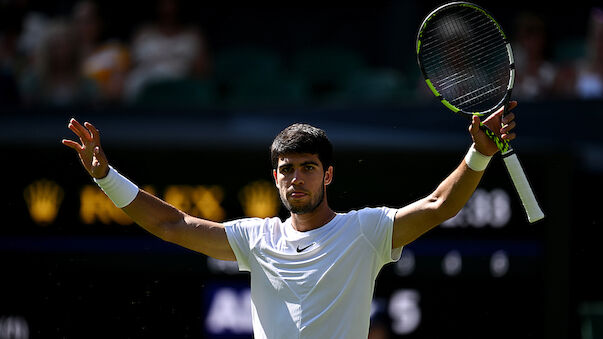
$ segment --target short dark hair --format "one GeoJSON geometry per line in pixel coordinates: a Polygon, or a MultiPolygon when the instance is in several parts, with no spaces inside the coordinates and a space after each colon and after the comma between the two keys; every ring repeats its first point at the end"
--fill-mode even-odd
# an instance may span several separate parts
{"type": "Polygon", "coordinates": [[[282,130],[275,138],[271,146],[271,159],[273,168],[276,169],[278,165],[278,161],[280,156],[294,153],[298,154],[302,153],[317,154],[322,164],[325,171],[334,163],[333,154],[333,147],[324,130],[315,127],[308,124],[296,123],[282,130]]]}

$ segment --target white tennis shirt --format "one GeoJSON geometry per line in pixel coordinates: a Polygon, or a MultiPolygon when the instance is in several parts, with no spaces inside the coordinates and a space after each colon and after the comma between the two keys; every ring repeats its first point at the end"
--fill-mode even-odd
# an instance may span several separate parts
{"type": "Polygon", "coordinates": [[[376,276],[384,264],[400,259],[402,248],[392,249],[392,232],[395,209],[382,207],[339,213],[328,223],[320,228],[305,232],[299,232],[293,229],[290,218],[283,222],[278,218],[253,218],[237,220],[225,224],[229,242],[236,256],[239,269],[251,273],[252,320],[255,338],[286,339],[297,338],[320,339],[337,338],[368,338],[371,305],[376,276]]]}

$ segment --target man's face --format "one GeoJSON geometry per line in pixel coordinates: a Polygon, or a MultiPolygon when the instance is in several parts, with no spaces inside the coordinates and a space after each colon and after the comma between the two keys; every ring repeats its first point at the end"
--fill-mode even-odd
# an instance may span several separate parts
{"type": "Polygon", "coordinates": [[[332,178],[333,168],[331,167],[325,172],[317,154],[301,153],[303,154],[287,154],[279,157],[277,168],[273,172],[276,184],[279,190],[281,200],[285,206],[291,213],[302,214],[314,211],[324,200],[325,190],[326,185],[330,184],[332,178]]]}

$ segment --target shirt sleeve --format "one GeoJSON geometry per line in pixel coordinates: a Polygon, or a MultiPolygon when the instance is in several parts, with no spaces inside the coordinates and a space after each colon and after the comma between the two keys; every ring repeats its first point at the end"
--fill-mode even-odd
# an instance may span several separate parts
{"type": "Polygon", "coordinates": [[[250,271],[250,259],[252,244],[255,244],[263,220],[258,218],[245,218],[224,223],[227,236],[230,245],[236,257],[240,272],[241,271],[250,271]]]}
{"type": "Polygon", "coordinates": [[[359,216],[361,225],[361,229],[364,235],[369,241],[375,249],[382,260],[383,266],[387,263],[397,261],[400,259],[403,247],[396,248],[392,248],[393,226],[395,216],[398,210],[396,209],[385,207],[381,207],[377,208],[366,208],[359,211],[359,216]]]}

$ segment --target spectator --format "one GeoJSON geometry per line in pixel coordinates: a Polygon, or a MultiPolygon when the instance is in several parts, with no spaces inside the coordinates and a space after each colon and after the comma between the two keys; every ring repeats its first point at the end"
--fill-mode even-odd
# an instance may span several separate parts
{"type": "Polygon", "coordinates": [[[83,77],[80,71],[80,60],[76,45],[75,36],[70,25],[63,21],[55,21],[50,23],[40,43],[35,52],[33,63],[29,69],[25,70],[20,80],[21,93],[25,104],[60,106],[79,105],[93,103],[97,97],[97,92],[95,84],[83,77]]]}
{"type": "Polygon", "coordinates": [[[109,102],[116,102],[121,100],[125,79],[130,66],[129,49],[118,41],[112,40],[105,42],[100,42],[103,28],[102,21],[96,3],[89,0],[84,0],[75,5],[73,11],[73,21],[77,38],[80,56],[82,57],[82,71],[84,75],[94,80],[98,87],[103,100],[109,102]]]}
{"type": "Polygon", "coordinates": [[[135,66],[126,82],[126,94],[128,99],[135,99],[144,86],[153,81],[167,79],[177,79],[204,75],[207,71],[208,65],[206,48],[204,38],[197,28],[184,25],[181,18],[180,3],[176,0],[158,0],[156,9],[158,17],[154,23],[145,27],[141,27],[135,35],[132,46],[132,55],[135,66]]]}
{"type": "Polygon", "coordinates": [[[37,47],[40,46],[48,27],[50,20],[44,13],[36,11],[28,11],[23,15],[21,32],[20,32],[17,43],[17,52],[25,59],[23,67],[27,67],[34,63],[35,56],[37,47]]]}
{"type": "Polygon", "coordinates": [[[586,53],[584,57],[569,67],[565,67],[558,77],[555,84],[557,92],[562,95],[569,96],[575,96],[585,99],[592,99],[603,98],[603,9],[599,8],[593,8],[590,13],[588,24],[588,30],[586,44],[586,53]]]}
{"type": "Polygon", "coordinates": [[[535,15],[527,13],[523,13],[518,16],[516,35],[513,49],[516,65],[516,76],[513,94],[514,97],[519,99],[536,100],[545,98],[551,93],[553,84],[557,73],[555,65],[547,60],[547,40],[546,27],[544,21],[539,17],[535,15]]]}
{"type": "Polygon", "coordinates": [[[587,40],[587,53],[586,58],[583,63],[578,69],[576,83],[576,91],[579,97],[584,98],[603,98],[603,10],[600,8],[593,8],[589,20],[589,28],[587,40]]]}

